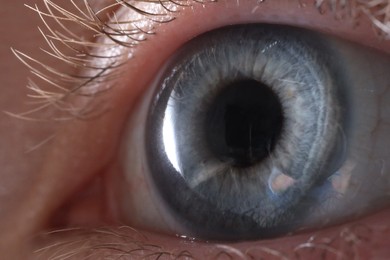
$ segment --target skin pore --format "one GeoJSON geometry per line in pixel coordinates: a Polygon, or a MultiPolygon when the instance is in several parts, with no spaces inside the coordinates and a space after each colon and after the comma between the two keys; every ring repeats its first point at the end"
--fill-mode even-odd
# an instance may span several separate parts
{"type": "MultiPolygon", "coordinates": [[[[117,227],[123,223],[117,221],[114,213],[107,214],[103,207],[104,195],[97,195],[105,186],[112,182],[111,175],[116,175],[120,167],[115,158],[125,122],[133,106],[159,65],[150,66],[146,74],[144,66],[153,60],[145,55],[157,47],[155,41],[159,38],[159,45],[168,44],[169,38],[175,36],[176,42],[162,49],[161,60],[192,35],[227,23],[254,21],[259,18],[251,18],[232,12],[230,19],[211,19],[198,23],[190,16],[200,13],[209,18],[219,5],[206,4],[204,9],[201,5],[181,12],[181,20],[159,26],[157,36],[142,43],[134,58],[120,69],[132,70],[140,83],[134,86],[135,76],[113,81],[115,86],[103,99],[112,101],[108,111],[87,119],[38,121],[14,118],[4,113],[0,115],[1,170],[0,175],[0,250],[6,259],[59,257],[57,259],[107,255],[156,258],[160,256],[171,258],[248,258],[273,257],[277,259],[315,257],[348,259],[356,257],[365,258],[379,258],[390,254],[385,238],[389,236],[389,211],[384,211],[366,218],[339,226],[304,234],[272,240],[241,243],[206,243],[139,231],[129,227],[117,227]],[[55,227],[83,227],[48,233],[48,229],[51,225],[55,227]],[[68,218],[56,221],[65,211],[68,218]],[[177,28],[178,21],[188,27],[177,28]],[[164,33],[165,37],[158,38],[160,34],[164,33]],[[100,226],[112,226],[107,229],[100,226]]],[[[45,41],[34,27],[41,23],[39,17],[19,3],[2,0],[5,11],[2,15],[3,23],[8,25],[1,28],[3,37],[0,49],[3,60],[1,69],[3,86],[0,101],[1,110],[19,114],[32,109],[25,98],[29,91],[23,87],[30,75],[28,69],[22,66],[12,54],[10,47],[20,50],[66,74],[74,74],[67,64],[57,62],[41,52],[37,46],[45,46],[45,41]]],[[[318,25],[329,19],[333,24],[319,29],[326,31],[337,23],[341,37],[348,37],[348,32],[361,30],[361,33],[349,33],[350,39],[360,42],[367,38],[372,39],[363,43],[389,53],[389,42],[373,35],[372,20],[362,20],[360,26],[355,28],[350,20],[337,20],[331,15],[318,17],[318,25]]],[[[39,118],[61,118],[50,108],[39,112],[39,118]]],[[[280,21],[281,17],[276,15],[276,8],[269,5],[269,22],[280,21]]],[[[95,11],[107,5],[102,0],[92,4],[95,11]]],[[[70,25],[69,30],[83,32],[79,26],[70,25]]],[[[77,96],[72,102],[83,103],[85,99],[77,96]]],[[[72,9],[70,1],[60,5],[72,9]]],[[[303,26],[303,20],[292,21],[303,26]]],[[[292,13],[282,17],[294,17],[292,13]]],[[[306,15],[314,14],[315,8],[306,15]]],[[[249,11],[254,7],[247,5],[249,11]]]]}

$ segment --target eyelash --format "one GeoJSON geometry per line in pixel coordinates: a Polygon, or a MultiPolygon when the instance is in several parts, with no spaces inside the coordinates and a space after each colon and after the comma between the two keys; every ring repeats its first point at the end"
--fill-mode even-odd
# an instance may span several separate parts
{"type": "MultiPolygon", "coordinates": [[[[34,79],[29,80],[27,87],[33,92],[29,95],[35,108],[19,114],[8,113],[12,116],[23,119],[34,120],[46,120],[35,116],[43,110],[55,108],[57,114],[53,120],[66,120],[75,118],[84,119],[90,119],[100,115],[109,109],[100,95],[113,87],[112,82],[119,77],[121,72],[119,68],[131,58],[131,52],[150,36],[154,34],[153,29],[161,23],[168,23],[175,20],[176,13],[195,4],[211,4],[218,0],[188,0],[174,1],[170,0],[148,1],[134,1],[130,4],[124,0],[114,0],[117,2],[105,6],[98,11],[94,11],[87,0],[84,0],[82,5],[70,0],[75,9],[73,11],[64,9],[50,0],[43,0],[45,11],[41,10],[38,6],[26,6],[38,14],[46,28],[46,32],[39,29],[50,49],[49,50],[41,49],[45,54],[68,65],[75,73],[64,73],[20,51],[12,49],[17,58],[30,69],[34,79]],[[120,21],[112,10],[119,7],[125,7],[139,15],[140,20],[120,21]],[[139,2],[160,6],[162,13],[152,13],[136,7],[139,2]],[[82,36],[77,35],[66,27],[67,23],[75,24],[83,29],[82,36]],[[119,54],[114,55],[111,53],[105,56],[95,54],[96,50],[108,52],[115,48],[120,50],[119,54]],[[152,29],[146,31],[136,24],[143,21],[150,21],[152,29]],[[83,97],[87,99],[80,104],[74,105],[70,97],[83,97]],[[94,84],[104,82],[104,88],[96,88],[94,84]],[[56,24],[62,31],[57,31],[53,29],[52,24],[56,24]],[[103,13],[109,22],[102,20],[103,13]],[[96,66],[97,60],[104,66],[96,66]],[[99,39],[98,43],[93,39],[99,39]],[[86,36],[90,36],[90,40],[86,36]]],[[[368,17],[377,31],[378,36],[386,39],[390,38],[390,25],[385,24],[389,18],[386,10],[390,5],[389,1],[331,0],[315,0],[314,5],[322,15],[329,10],[338,19],[349,17],[356,20],[363,15],[368,17]]],[[[300,5],[306,6],[299,0],[300,5]]]]}

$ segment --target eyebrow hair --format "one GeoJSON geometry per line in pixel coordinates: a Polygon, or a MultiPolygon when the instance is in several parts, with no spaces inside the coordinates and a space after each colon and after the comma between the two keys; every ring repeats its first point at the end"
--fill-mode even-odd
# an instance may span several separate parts
{"type": "MultiPolygon", "coordinates": [[[[50,50],[42,49],[44,53],[68,66],[74,74],[64,72],[47,65],[32,57],[20,51],[12,49],[17,58],[29,68],[34,76],[34,80],[30,79],[27,86],[32,92],[31,97],[38,100],[37,107],[24,113],[10,115],[23,119],[37,119],[35,115],[43,110],[54,107],[61,114],[54,119],[63,120],[77,118],[86,119],[98,116],[108,110],[108,107],[103,105],[99,97],[113,87],[113,83],[120,75],[119,68],[131,58],[131,51],[141,44],[146,38],[154,33],[153,28],[142,28],[142,19],[151,21],[154,25],[172,22],[179,11],[197,4],[212,4],[219,0],[135,0],[131,1],[117,0],[112,4],[108,4],[97,11],[93,9],[88,0],[83,0],[82,3],[77,4],[72,0],[73,10],[65,9],[51,0],[42,0],[44,5],[42,9],[36,5],[27,7],[35,11],[39,15],[46,29],[39,29],[50,50]],[[131,20],[120,20],[114,12],[120,7],[124,7],[135,14],[135,18],[131,20]],[[67,27],[69,23],[83,28],[82,35],[78,35],[67,27]],[[82,97],[87,101],[75,106],[70,100],[74,97],[82,97]],[[158,12],[151,12],[139,4],[158,6],[158,12]],[[106,83],[104,88],[96,88],[96,84],[102,82],[106,83]],[[96,42],[97,35],[101,39],[96,42]],[[53,26],[59,27],[54,31],[53,26]],[[112,52],[117,54],[113,57],[112,52]]],[[[386,40],[390,40],[390,0],[315,0],[311,2],[321,14],[329,11],[338,17],[347,17],[357,20],[364,16],[368,17],[380,37],[386,40]]],[[[300,5],[302,0],[296,0],[300,5]]]]}

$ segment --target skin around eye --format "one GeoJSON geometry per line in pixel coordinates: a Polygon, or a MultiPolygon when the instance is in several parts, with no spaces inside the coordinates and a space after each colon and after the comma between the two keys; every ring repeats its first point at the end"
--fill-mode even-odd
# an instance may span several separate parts
{"type": "MultiPolygon", "coordinates": [[[[79,213],[72,216],[87,217],[80,223],[96,226],[104,222],[100,218],[93,221],[90,216],[100,214],[106,210],[101,208],[104,199],[94,196],[96,190],[101,191],[101,185],[93,180],[99,175],[108,186],[109,180],[104,177],[121,170],[119,166],[112,165],[117,146],[115,136],[121,136],[124,122],[143,88],[143,84],[130,90],[126,87],[135,80],[131,77],[116,86],[118,90],[112,92],[108,97],[113,104],[111,116],[104,116],[95,121],[80,122],[74,121],[62,124],[54,139],[33,153],[32,157],[39,157],[35,161],[27,157],[23,163],[25,171],[18,171],[19,167],[20,154],[25,151],[24,144],[18,144],[20,149],[14,157],[11,168],[8,162],[9,155],[4,156],[8,170],[2,172],[2,179],[11,185],[2,185],[5,196],[1,195],[1,229],[0,246],[5,255],[10,254],[10,258],[21,252],[25,245],[31,245],[30,238],[44,229],[48,221],[59,216],[52,213],[69,201],[65,214],[69,211],[74,213],[73,209],[80,209],[79,213]],[[13,182],[11,179],[15,178],[15,171],[22,180],[13,182]],[[82,211],[83,205],[96,205],[86,210],[82,211]],[[84,199],[70,200],[82,193],[84,199]],[[18,187],[14,188],[16,182],[18,187]]],[[[320,241],[314,241],[307,235],[297,238],[286,238],[292,243],[281,246],[272,246],[271,243],[280,243],[276,241],[265,242],[261,245],[255,243],[246,245],[209,245],[197,244],[200,248],[212,252],[208,257],[216,257],[222,254],[239,254],[236,250],[257,254],[264,250],[289,255],[288,250],[298,248],[313,248],[322,253],[329,249],[331,255],[344,246],[354,253],[361,255],[386,253],[385,240],[381,238],[387,236],[387,215],[383,213],[379,221],[377,217],[366,220],[377,223],[371,225],[364,221],[358,222],[355,226],[364,227],[361,231],[352,228],[354,223],[347,227],[350,232],[341,232],[342,227],[328,231],[334,233],[316,233],[320,241]],[[334,245],[324,244],[326,240],[333,237],[341,238],[334,245]],[[366,250],[372,246],[382,247],[384,251],[376,250],[366,250]]],[[[160,245],[164,252],[178,252],[188,250],[196,256],[203,257],[201,252],[193,252],[193,241],[182,242],[173,238],[168,239],[157,235],[146,234],[149,238],[148,242],[142,236],[135,238],[146,245],[146,243],[160,245]]],[[[13,121],[4,116],[1,141],[12,138],[4,143],[11,148],[20,141],[14,129],[21,129],[28,124],[12,123],[12,130],[8,123],[13,121]]],[[[19,77],[25,70],[19,74],[21,67],[14,64],[12,73],[6,73],[8,64],[1,63],[4,68],[3,72],[10,85],[25,85],[13,78],[16,73],[19,77]]],[[[56,247],[48,248],[47,255],[66,253],[73,253],[82,246],[73,243],[74,247],[62,248],[59,252],[56,247]]],[[[146,70],[142,67],[153,59],[135,60],[133,64],[126,66],[134,72],[146,70]]],[[[61,233],[56,239],[50,237],[44,244],[33,245],[41,249],[47,245],[67,240],[61,233]]],[[[31,149],[45,141],[51,134],[43,134],[32,139],[31,149]]],[[[21,96],[7,89],[7,95],[1,96],[20,104],[21,96]]],[[[79,236],[92,243],[92,236],[75,231],[75,234],[70,234],[70,241],[79,236]]],[[[21,7],[7,1],[6,5],[15,8],[15,13],[20,12],[21,7]]],[[[42,130],[43,125],[39,123],[30,129],[38,133],[42,130]]],[[[129,237],[139,233],[129,230],[122,235],[129,237]]],[[[102,242],[110,242],[110,237],[105,237],[96,244],[102,247],[102,242]]],[[[6,15],[2,17],[6,24],[15,17],[6,15]]],[[[159,63],[148,69],[152,73],[156,71],[159,63]]],[[[139,54],[151,52],[146,46],[139,54]]],[[[127,246],[122,243],[123,251],[132,251],[127,246]]],[[[109,223],[116,216],[105,216],[109,223]]],[[[8,26],[2,35],[6,35],[12,28],[8,26]]],[[[32,135],[31,131],[19,130],[27,135],[32,135]]],[[[27,29],[33,23],[29,20],[25,24],[27,29]]],[[[13,110],[10,105],[5,105],[4,110],[13,110]]],[[[32,42],[29,38],[24,41],[32,46],[32,42]]],[[[31,17],[20,15],[17,21],[23,21],[22,17],[31,17]]],[[[2,107],[9,102],[1,100],[2,107]]],[[[4,52],[9,54],[8,45],[4,52]]],[[[141,77],[141,82],[149,80],[141,77]]],[[[47,258],[43,252],[42,259],[47,258]]],[[[154,45],[148,42],[150,48],[154,45]]],[[[108,253],[114,253],[107,248],[108,253]]]]}

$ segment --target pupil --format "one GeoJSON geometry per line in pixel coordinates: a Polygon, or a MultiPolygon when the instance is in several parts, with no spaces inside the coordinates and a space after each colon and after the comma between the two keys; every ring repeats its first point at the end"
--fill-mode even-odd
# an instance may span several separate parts
{"type": "Polygon", "coordinates": [[[283,114],[281,105],[278,97],[269,87],[262,83],[251,79],[246,79],[231,83],[215,98],[207,113],[206,120],[206,138],[210,149],[220,160],[230,162],[237,167],[248,167],[268,157],[272,151],[280,135],[283,123],[283,114]]]}

